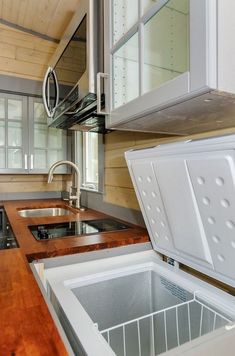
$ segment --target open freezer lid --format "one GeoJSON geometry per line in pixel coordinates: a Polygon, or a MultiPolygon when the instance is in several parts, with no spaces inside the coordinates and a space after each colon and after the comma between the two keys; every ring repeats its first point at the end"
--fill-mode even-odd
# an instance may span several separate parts
{"type": "Polygon", "coordinates": [[[235,287],[235,135],[193,141],[180,142],[169,144],[165,144],[152,148],[126,152],[125,155],[135,190],[154,249],[173,258],[178,261],[225,283],[235,287]]]}

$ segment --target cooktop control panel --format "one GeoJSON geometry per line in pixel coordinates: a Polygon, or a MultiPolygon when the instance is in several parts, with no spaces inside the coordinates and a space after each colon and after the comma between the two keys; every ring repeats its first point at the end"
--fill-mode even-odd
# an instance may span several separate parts
{"type": "Polygon", "coordinates": [[[34,237],[38,240],[46,240],[58,238],[62,238],[74,236],[78,236],[87,235],[104,232],[121,230],[130,229],[131,227],[116,220],[112,219],[98,219],[100,220],[77,221],[65,222],[61,222],[52,224],[48,224],[34,225],[28,226],[30,230],[34,237]]]}

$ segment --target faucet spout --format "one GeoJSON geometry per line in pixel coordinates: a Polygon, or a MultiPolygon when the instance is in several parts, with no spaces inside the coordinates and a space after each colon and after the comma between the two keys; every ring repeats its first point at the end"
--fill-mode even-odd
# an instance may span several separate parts
{"type": "Polygon", "coordinates": [[[48,172],[48,178],[47,183],[51,183],[53,179],[53,175],[54,171],[58,166],[63,165],[68,165],[72,167],[75,171],[76,175],[76,179],[74,179],[75,183],[76,192],[76,196],[74,196],[70,195],[70,199],[73,200],[75,200],[76,203],[75,204],[76,208],[80,209],[80,187],[81,189],[80,180],[80,172],[76,164],[70,161],[65,160],[61,160],[54,163],[50,168],[48,172]]]}
{"type": "Polygon", "coordinates": [[[50,169],[48,173],[48,177],[47,181],[48,185],[50,183],[52,183],[53,177],[53,173],[51,173],[51,168],[53,167],[50,167],[50,169]]]}

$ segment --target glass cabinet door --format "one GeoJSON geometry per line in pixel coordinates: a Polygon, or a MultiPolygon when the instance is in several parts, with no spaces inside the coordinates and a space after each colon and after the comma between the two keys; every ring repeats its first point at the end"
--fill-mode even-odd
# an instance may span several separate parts
{"type": "Polygon", "coordinates": [[[134,99],[139,96],[139,70],[138,47],[138,34],[136,33],[116,51],[113,55],[113,88],[114,108],[121,106],[134,99]]]}
{"type": "Polygon", "coordinates": [[[5,134],[6,128],[5,130],[6,122],[6,110],[5,99],[4,97],[0,97],[0,168],[1,170],[5,168],[6,168],[6,157],[5,136],[6,136],[5,134]]]}
{"type": "MultiPolygon", "coordinates": [[[[39,172],[40,173],[47,173],[49,169],[52,164],[59,160],[67,159],[67,143],[66,132],[67,131],[53,128],[49,128],[47,125],[47,116],[43,104],[41,100],[37,98],[30,98],[29,105],[29,109],[30,115],[32,122],[32,126],[30,134],[30,172],[33,173],[39,172]]],[[[66,166],[60,166],[56,172],[61,173],[66,173],[66,166]]]]}
{"type": "Polygon", "coordinates": [[[27,151],[28,149],[26,132],[27,128],[27,98],[22,96],[6,94],[1,93],[0,96],[0,172],[4,173],[6,171],[10,173],[19,172],[23,172],[27,171],[27,151]]]}
{"type": "Polygon", "coordinates": [[[111,111],[123,106],[132,101],[176,78],[189,71],[189,0],[130,0],[126,1],[114,0],[109,2],[111,8],[109,11],[112,21],[110,44],[110,74],[112,79],[111,88],[111,94],[112,100],[111,107],[111,111]]]}
{"type": "Polygon", "coordinates": [[[123,37],[123,36],[138,20],[138,0],[113,0],[112,19],[113,17],[112,36],[112,43],[114,44],[123,37]]]}
{"type": "MultiPolygon", "coordinates": [[[[29,97],[10,94],[0,93],[0,173],[47,173],[51,164],[58,160],[67,159],[67,131],[47,127],[47,116],[42,102],[40,98],[29,97]]],[[[67,173],[67,166],[58,167],[58,173],[67,173]]]]}
{"type": "Polygon", "coordinates": [[[133,120],[143,118],[166,108],[206,92],[215,85],[214,70],[209,67],[216,48],[215,21],[216,8],[214,0],[104,0],[105,44],[105,71],[109,76],[105,83],[106,110],[108,113],[106,117],[107,128],[113,128],[117,127],[125,129],[132,126],[121,126],[133,120]],[[207,41],[212,38],[211,44],[207,41]]]}
{"type": "MultiPolygon", "coordinates": [[[[188,40],[189,18],[189,0],[171,0],[145,23],[143,33],[144,37],[143,48],[144,57],[143,72],[143,93],[150,91],[179,76],[189,70],[189,44],[188,40]]],[[[153,1],[148,1],[148,3],[153,3],[153,1]]]]}

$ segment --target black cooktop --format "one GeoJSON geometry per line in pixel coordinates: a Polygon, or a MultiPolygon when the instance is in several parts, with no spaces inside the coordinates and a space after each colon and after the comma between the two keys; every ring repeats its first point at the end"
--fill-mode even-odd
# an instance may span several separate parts
{"type": "Polygon", "coordinates": [[[131,227],[113,219],[98,219],[100,220],[77,221],[56,223],[52,224],[34,225],[28,226],[30,230],[34,237],[38,240],[47,240],[57,238],[64,238],[70,236],[77,236],[88,235],[102,232],[124,230],[131,227]]]}

